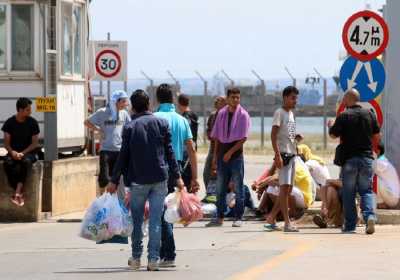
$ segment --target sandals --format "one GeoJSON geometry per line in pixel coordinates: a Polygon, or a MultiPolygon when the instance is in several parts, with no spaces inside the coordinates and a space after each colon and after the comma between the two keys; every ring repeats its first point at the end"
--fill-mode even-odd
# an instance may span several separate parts
{"type": "Polygon", "coordinates": [[[11,197],[11,202],[20,207],[24,206],[24,199],[23,194],[16,194],[11,197]]]}

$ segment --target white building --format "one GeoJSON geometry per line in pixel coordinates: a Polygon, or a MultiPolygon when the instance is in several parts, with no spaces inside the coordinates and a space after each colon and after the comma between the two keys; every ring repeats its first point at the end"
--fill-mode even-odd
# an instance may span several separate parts
{"type": "MultiPolygon", "coordinates": [[[[87,79],[88,67],[87,58],[89,21],[88,12],[89,0],[0,0],[0,127],[7,118],[15,114],[15,101],[20,97],[27,97],[33,99],[42,96],[53,96],[57,98],[57,113],[38,113],[33,105],[33,115],[40,123],[42,138],[57,140],[59,149],[83,148],[85,141],[85,129],[83,123],[87,109],[88,83],[87,79]]],[[[0,131],[0,142],[4,135],[0,131]]]]}

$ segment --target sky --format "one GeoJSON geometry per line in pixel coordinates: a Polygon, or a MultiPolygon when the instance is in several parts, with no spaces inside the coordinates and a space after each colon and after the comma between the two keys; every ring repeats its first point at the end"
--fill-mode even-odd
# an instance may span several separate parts
{"type": "Polygon", "coordinates": [[[372,10],[380,9],[386,0],[231,0],[93,0],[91,5],[92,29],[91,39],[96,40],[105,40],[109,31],[113,40],[128,40],[128,73],[129,79],[141,78],[140,70],[144,70],[149,76],[160,79],[168,77],[166,71],[170,70],[175,76],[188,78],[195,77],[194,71],[198,70],[204,77],[211,77],[223,69],[234,79],[253,77],[250,71],[254,69],[265,79],[287,78],[286,65],[295,77],[305,77],[313,73],[313,67],[317,68],[322,75],[329,77],[336,75],[340,68],[339,53],[344,50],[341,38],[342,28],[347,18],[357,11],[365,9],[366,4],[370,4],[372,10]]]}

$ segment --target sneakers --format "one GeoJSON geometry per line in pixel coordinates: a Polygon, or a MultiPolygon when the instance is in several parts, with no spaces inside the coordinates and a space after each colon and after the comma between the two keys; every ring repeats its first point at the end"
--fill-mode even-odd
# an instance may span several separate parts
{"type": "Polygon", "coordinates": [[[129,265],[131,269],[135,270],[139,270],[141,266],[141,262],[140,259],[133,259],[131,256],[128,260],[128,265],[129,265]]]}
{"type": "Polygon", "coordinates": [[[278,231],[282,231],[282,229],[274,223],[275,224],[265,224],[264,227],[264,231],[269,232],[278,231]]]}
{"type": "Polygon", "coordinates": [[[372,235],[375,231],[375,219],[373,217],[369,217],[367,221],[366,230],[366,234],[372,235]]]}
{"type": "Polygon", "coordinates": [[[176,267],[175,261],[173,260],[162,260],[161,262],[160,260],[159,267],[166,268],[172,268],[176,267]]]}
{"type": "Polygon", "coordinates": [[[159,271],[159,263],[156,261],[149,261],[147,267],[147,271],[159,271]]]}
{"type": "Polygon", "coordinates": [[[283,232],[284,231],[286,233],[292,233],[299,232],[299,230],[294,226],[290,224],[289,225],[285,225],[284,228],[283,232]]]}
{"type": "Polygon", "coordinates": [[[241,220],[237,220],[233,222],[232,227],[242,227],[243,222],[241,220]]]}
{"type": "Polygon", "coordinates": [[[222,223],[217,220],[211,220],[210,222],[205,225],[205,227],[220,227],[224,224],[222,223]]]}
{"type": "Polygon", "coordinates": [[[327,228],[327,223],[324,218],[320,215],[316,215],[313,217],[313,221],[318,227],[323,228],[327,228]]]}

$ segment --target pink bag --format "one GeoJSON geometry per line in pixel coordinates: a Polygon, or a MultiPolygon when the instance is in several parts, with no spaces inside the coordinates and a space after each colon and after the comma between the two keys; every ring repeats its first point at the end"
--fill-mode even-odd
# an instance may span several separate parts
{"type": "Polygon", "coordinates": [[[179,208],[179,213],[182,218],[182,223],[186,226],[195,221],[197,221],[203,218],[203,214],[201,202],[199,198],[194,194],[193,194],[188,193],[185,189],[181,191],[181,196],[179,208]]]}

